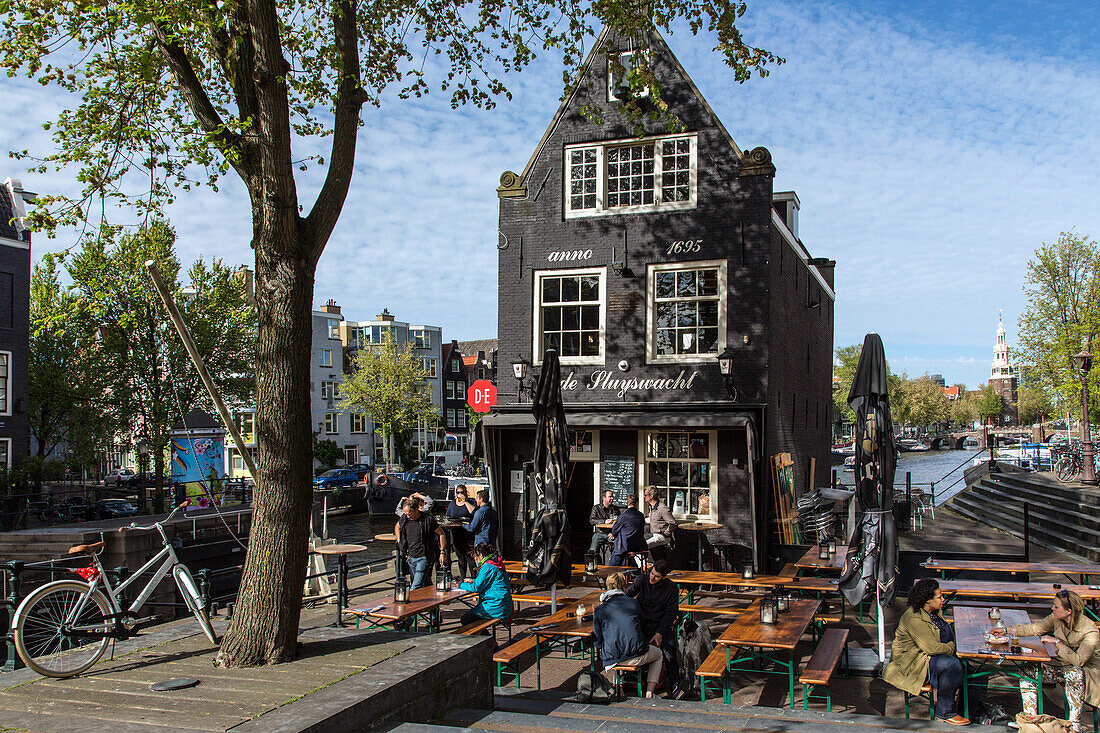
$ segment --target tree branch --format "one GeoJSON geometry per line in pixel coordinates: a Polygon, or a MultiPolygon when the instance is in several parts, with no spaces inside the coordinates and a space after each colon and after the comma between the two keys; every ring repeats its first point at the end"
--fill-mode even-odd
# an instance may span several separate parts
{"type": "Polygon", "coordinates": [[[313,242],[311,254],[314,264],[318,260],[336,223],[347,195],[354,167],[356,143],[361,108],[368,97],[361,85],[361,72],[356,21],[356,3],[352,0],[337,0],[334,4],[333,28],[340,72],[334,117],[333,138],[326,180],[306,221],[313,242]]]}

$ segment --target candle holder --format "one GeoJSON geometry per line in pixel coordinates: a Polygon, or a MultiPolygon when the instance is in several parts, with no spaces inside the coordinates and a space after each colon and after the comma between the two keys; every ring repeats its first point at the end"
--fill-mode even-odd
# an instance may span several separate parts
{"type": "Polygon", "coordinates": [[[404,577],[400,577],[395,580],[394,591],[394,602],[400,604],[407,603],[409,599],[409,589],[408,582],[404,577]]]}
{"type": "Polygon", "coordinates": [[[595,552],[585,552],[585,570],[589,573],[595,573],[598,568],[598,560],[595,552]]]}
{"type": "Polygon", "coordinates": [[[831,556],[835,556],[837,553],[837,539],[834,537],[830,537],[828,540],[828,544],[829,552],[831,556]]]}
{"type": "Polygon", "coordinates": [[[775,590],[776,608],[778,613],[783,613],[790,610],[790,594],[783,585],[778,585],[775,590]]]}
{"type": "Polygon", "coordinates": [[[451,580],[449,568],[441,568],[436,571],[435,587],[438,592],[444,592],[450,589],[451,580]]]}
{"type": "Polygon", "coordinates": [[[828,560],[830,557],[829,541],[826,539],[822,539],[819,544],[819,560],[828,560]]]}
{"type": "Polygon", "coordinates": [[[747,580],[751,580],[754,576],[754,569],[752,561],[745,563],[742,570],[742,578],[747,580]]]}
{"type": "Polygon", "coordinates": [[[760,624],[773,625],[777,622],[777,606],[775,597],[770,591],[761,598],[760,605],[760,624]]]}

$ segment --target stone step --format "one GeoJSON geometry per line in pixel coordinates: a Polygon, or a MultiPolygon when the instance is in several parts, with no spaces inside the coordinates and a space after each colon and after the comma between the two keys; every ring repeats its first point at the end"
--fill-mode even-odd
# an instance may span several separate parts
{"type": "MultiPolygon", "coordinates": [[[[953,502],[948,508],[964,517],[990,526],[1022,539],[1022,512],[1016,518],[999,509],[995,512],[991,511],[990,504],[971,498],[953,502]]],[[[1080,540],[1065,533],[1033,526],[1030,527],[1029,538],[1032,544],[1087,562],[1100,562],[1100,549],[1095,545],[1083,545],[1080,540]]]]}
{"type": "Polygon", "coordinates": [[[1019,500],[1076,512],[1084,516],[1100,519],[1100,506],[1073,493],[1058,492],[1046,487],[1037,486],[1033,484],[1026,484],[999,477],[984,479],[969,491],[995,490],[1003,492],[1019,500]]]}
{"type": "Polygon", "coordinates": [[[1083,504],[1100,506],[1100,488],[1087,486],[1077,483],[1068,484],[1060,482],[1048,474],[1024,473],[996,473],[991,476],[997,480],[1021,487],[1037,487],[1051,494],[1056,495],[1075,498],[1083,504]]]}
{"type": "Polygon", "coordinates": [[[1065,506],[1056,505],[1052,499],[1046,500],[1032,496],[1023,496],[1021,491],[1008,487],[983,482],[972,489],[969,498],[981,498],[985,504],[1011,515],[1016,515],[1022,519],[1023,503],[1030,503],[1029,513],[1032,527],[1080,530],[1082,540],[1092,540],[1100,537],[1100,517],[1065,506]]]}

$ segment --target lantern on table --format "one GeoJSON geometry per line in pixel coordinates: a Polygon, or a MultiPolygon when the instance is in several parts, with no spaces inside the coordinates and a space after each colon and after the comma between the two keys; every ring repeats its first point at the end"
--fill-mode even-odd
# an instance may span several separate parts
{"type": "Polygon", "coordinates": [[[819,560],[828,560],[830,557],[830,548],[828,539],[822,538],[819,544],[819,560]]]}
{"type": "Polygon", "coordinates": [[[789,591],[782,585],[778,585],[775,590],[776,606],[777,612],[782,613],[790,610],[790,601],[791,599],[789,591]]]}
{"type": "Polygon", "coordinates": [[[437,569],[435,587],[438,592],[445,592],[449,590],[451,585],[451,575],[449,566],[437,569]]]}
{"type": "Polygon", "coordinates": [[[742,578],[747,580],[751,580],[754,575],[754,569],[753,564],[750,560],[744,564],[742,571],[742,578]]]}
{"type": "Polygon", "coordinates": [[[776,598],[771,592],[767,592],[760,600],[760,622],[763,624],[772,625],[776,623],[777,619],[777,607],[776,598]]]}
{"type": "Polygon", "coordinates": [[[598,563],[597,554],[594,552],[585,552],[585,569],[587,573],[595,573],[598,568],[598,563]]]}
{"type": "Polygon", "coordinates": [[[835,556],[837,553],[837,539],[834,537],[829,537],[828,542],[830,556],[835,556]]]}
{"type": "Polygon", "coordinates": [[[407,603],[409,599],[409,590],[408,581],[403,577],[399,577],[395,579],[394,592],[394,602],[400,604],[407,603]]]}

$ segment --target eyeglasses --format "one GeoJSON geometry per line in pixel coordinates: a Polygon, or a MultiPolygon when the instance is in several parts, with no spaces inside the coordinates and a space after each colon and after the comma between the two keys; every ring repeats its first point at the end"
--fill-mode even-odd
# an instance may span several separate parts
{"type": "Polygon", "coordinates": [[[1068,590],[1063,589],[1056,592],[1055,597],[1062,598],[1068,598],[1069,594],[1068,590]]]}

